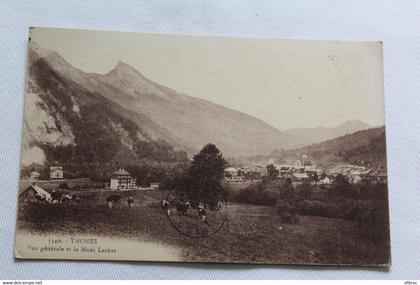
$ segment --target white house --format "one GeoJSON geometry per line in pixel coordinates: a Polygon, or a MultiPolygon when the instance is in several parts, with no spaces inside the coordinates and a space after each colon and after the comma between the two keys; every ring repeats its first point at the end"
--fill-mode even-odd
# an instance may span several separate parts
{"type": "Polygon", "coordinates": [[[328,185],[332,183],[331,179],[330,178],[326,176],[326,177],[320,180],[319,182],[322,184],[327,184],[328,185]]]}
{"type": "Polygon", "coordinates": [[[136,180],[135,178],[131,176],[131,174],[121,167],[120,169],[116,171],[112,174],[110,183],[110,187],[112,190],[131,189],[135,188],[136,186],[136,180]]]}
{"type": "Polygon", "coordinates": [[[298,173],[293,173],[292,177],[292,181],[293,180],[304,182],[308,182],[310,181],[310,177],[305,173],[301,173],[297,172],[298,173]]]}
{"type": "Polygon", "coordinates": [[[34,171],[30,173],[30,179],[31,181],[35,181],[39,179],[40,175],[40,173],[36,171],[34,171]]]}
{"type": "Polygon", "coordinates": [[[225,176],[229,177],[233,177],[238,175],[238,169],[234,167],[228,167],[224,169],[224,172],[225,176]]]}
{"type": "Polygon", "coordinates": [[[234,176],[232,177],[226,177],[225,180],[227,183],[237,184],[238,183],[242,183],[244,180],[245,179],[241,176],[234,176]]]}
{"type": "Polygon", "coordinates": [[[150,183],[150,188],[157,189],[159,189],[160,185],[161,184],[157,182],[154,182],[150,183]]]}
{"type": "Polygon", "coordinates": [[[361,176],[359,175],[352,175],[351,178],[351,183],[356,184],[362,183],[362,179],[363,180],[361,176]]]}
{"type": "Polygon", "coordinates": [[[50,169],[50,179],[52,180],[56,180],[63,179],[64,175],[63,174],[63,168],[60,166],[51,166],[50,169]]]}

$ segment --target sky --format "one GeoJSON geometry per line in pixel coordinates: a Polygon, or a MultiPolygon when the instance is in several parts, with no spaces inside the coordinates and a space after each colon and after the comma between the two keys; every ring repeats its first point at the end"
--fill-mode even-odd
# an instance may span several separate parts
{"type": "Polygon", "coordinates": [[[105,74],[114,68],[118,61],[122,61],[132,66],[149,79],[158,83],[194,97],[198,97],[229,108],[240,111],[264,121],[281,130],[305,127],[332,127],[349,120],[359,120],[372,126],[380,126],[385,124],[382,49],[382,42],[312,41],[258,38],[240,38],[216,36],[201,36],[81,30],[34,28],[30,30],[30,38],[44,48],[56,51],[73,66],[86,72],[105,74]]]}

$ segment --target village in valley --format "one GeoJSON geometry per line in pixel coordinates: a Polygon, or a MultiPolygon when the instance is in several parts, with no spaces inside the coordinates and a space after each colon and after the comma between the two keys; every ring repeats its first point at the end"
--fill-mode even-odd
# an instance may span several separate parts
{"type": "Polygon", "coordinates": [[[289,179],[293,186],[305,184],[320,185],[332,185],[337,176],[341,175],[346,178],[349,183],[354,184],[360,184],[365,183],[370,184],[387,183],[387,175],[385,167],[370,167],[347,164],[339,164],[328,167],[322,167],[313,165],[307,155],[304,154],[292,164],[275,164],[273,159],[269,159],[266,165],[256,164],[250,167],[232,166],[225,168],[225,181],[229,184],[243,184],[260,181],[268,176],[279,181],[284,182],[289,179]]]}
{"type": "MultiPolygon", "coordinates": [[[[322,189],[331,188],[339,175],[350,184],[360,185],[361,184],[387,184],[387,175],[384,167],[373,168],[349,164],[339,164],[328,167],[322,167],[312,164],[308,156],[303,154],[292,164],[275,164],[273,158],[269,159],[266,165],[254,163],[249,166],[229,166],[224,169],[224,177],[223,182],[237,189],[240,189],[267,179],[275,180],[278,184],[289,184],[295,188],[301,185],[310,185],[315,186],[312,190],[316,191],[316,186],[321,187],[322,189]]],[[[30,185],[26,188],[21,190],[20,195],[26,197],[25,200],[31,199],[34,200],[40,198],[52,203],[51,194],[43,189],[43,185],[51,191],[62,191],[71,190],[88,192],[93,189],[100,189],[104,191],[134,191],[159,190],[162,183],[162,181],[151,182],[145,187],[138,185],[137,180],[133,175],[123,168],[120,168],[113,172],[108,182],[95,182],[88,178],[83,178],[69,179],[65,177],[65,169],[61,166],[50,166],[49,179],[45,180],[40,180],[41,173],[35,171],[31,171],[29,177],[23,177],[21,184],[30,185]]],[[[61,194],[60,199],[64,198],[61,194]]]]}

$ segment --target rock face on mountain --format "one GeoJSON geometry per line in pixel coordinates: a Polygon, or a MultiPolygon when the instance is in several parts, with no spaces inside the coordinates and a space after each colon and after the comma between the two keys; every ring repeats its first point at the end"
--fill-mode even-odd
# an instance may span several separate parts
{"type": "Polygon", "coordinates": [[[25,102],[23,163],[35,162],[40,163],[45,160],[76,157],[93,162],[105,162],[117,157],[121,159],[141,159],[151,152],[160,157],[179,155],[178,150],[194,153],[208,143],[214,143],[226,156],[244,156],[269,153],[275,148],[290,148],[293,144],[293,138],[262,121],[242,113],[196,98],[183,94],[153,82],[127,64],[120,62],[107,74],[86,73],[73,67],[56,52],[44,49],[31,41],[29,49],[27,92],[25,102]],[[62,148],[66,151],[59,153],[62,148]]]}
{"type": "MultiPolygon", "coordinates": [[[[185,161],[189,158],[185,152],[175,150],[171,144],[163,140],[151,138],[144,126],[155,126],[149,119],[133,113],[108,99],[96,92],[90,91],[64,75],[72,68],[62,65],[57,69],[52,68],[59,62],[63,63],[60,57],[53,53],[41,50],[35,45],[30,48],[28,69],[27,92],[25,99],[25,110],[23,130],[23,140],[22,165],[29,165],[33,163],[44,165],[58,163],[65,166],[69,174],[79,177],[91,174],[93,168],[99,170],[98,164],[102,165],[101,172],[105,168],[111,169],[116,167],[119,162],[130,163],[140,160],[174,162],[181,160],[185,161]],[[136,123],[129,117],[136,117],[136,123]]],[[[160,130],[156,125],[155,129],[160,130]]]]}
{"type": "Polygon", "coordinates": [[[313,128],[298,128],[286,130],[285,133],[293,137],[295,141],[295,146],[301,146],[313,144],[318,143],[358,131],[363,130],[370,128],[370,126],[360,121],[352,120],[338,125],[335,127],[327,128],[323,127],[313,128]]]}

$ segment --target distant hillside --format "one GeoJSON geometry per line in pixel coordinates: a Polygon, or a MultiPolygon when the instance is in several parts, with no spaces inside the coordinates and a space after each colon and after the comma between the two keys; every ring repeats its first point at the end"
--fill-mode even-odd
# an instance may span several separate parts
{"type": "Polygon", "coordinates": [[[306,154],[311,162],[320,165],[325,165],[335,163],[347,163],[360,165],[381,166],[386,167],[386,144],[385,127],[378,127],[360,131],[334,139],[304,147],[299,149],[284,151],[282,155],[282,158],[287,161],[292,161],[302,154],[306,154]]]}
{"type": "Polygon", "coordinates": [[[353,133],[360,130],[364,130],[370,128],[370,126],[360,121],[352,120],[338,125],[335,127],[327,128],[323,127],[313,128],[299,128],[286,130],[285,133],[293,137],[295,141],[295,144],[297,147],[302,146],[318,143],[344,135],[353,133]]]}
{"type": "Polygon", "coordinates": [[[287,164],[293,164],[297,159],[301,159],[303,155],[306,155],[311,163],[316,165],[325,166],[345,163],[375,167],[386,166],[386,146],[385,127],[379,127],[355,132],[355,133],[346,135],[320,143],[307,146],[300,148],[289,150],[276,150],[268,155],[259,155],[241,159],[236,162],[241,163],[256,163],[264,165],[270,160],[278,164],[284,163],[287,164]]]}

